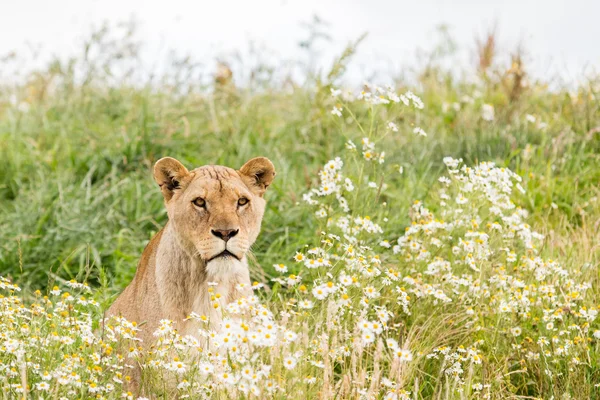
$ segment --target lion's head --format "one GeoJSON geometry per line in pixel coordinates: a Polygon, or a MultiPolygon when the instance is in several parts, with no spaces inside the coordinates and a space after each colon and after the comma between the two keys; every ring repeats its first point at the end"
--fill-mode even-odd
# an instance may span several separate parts
{"type": "Polygon", "coordinates": [[[238,170],[222,166],[208,165],[189,171],[175,158],[166,157],[159,160],[154,166],[154,178],[161,188],[167,210],[169,221],[182,247],[192,256],[198,256],[207,263],[211,261],[231,257],[241,261],[258,236],[265,207],[263,195],[275,176],[274,166],[268,158],[260,157],[251,159],[238,170]]]}

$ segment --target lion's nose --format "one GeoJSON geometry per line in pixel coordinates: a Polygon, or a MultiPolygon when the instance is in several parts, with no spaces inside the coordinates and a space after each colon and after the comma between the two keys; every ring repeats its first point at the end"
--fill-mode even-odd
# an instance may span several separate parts
{"type": "Polygon", "coordinates": [[[227,229],[223,230],[219,229],[216,230],[215,229],[211,230],[211,232],[214,236],[218,237],[226,242],[231,238],[235,236],[239,233],[239,229],[227,229]]]}

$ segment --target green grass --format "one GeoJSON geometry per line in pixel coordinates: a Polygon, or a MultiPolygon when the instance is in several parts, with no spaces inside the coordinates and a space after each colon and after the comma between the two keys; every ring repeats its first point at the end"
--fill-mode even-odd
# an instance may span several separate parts
{"type": "MultiPolygon", "coordinates": [[[[340,81],[338,66],[349,61],[342,57],[329,76],[310,78],[306,84],[289,89],[275,80],[258,89],[230,85],[205,88],[191,80],[184,84],[115,82],[109,73],[89,67],[86,81],[77,79],[66,61],[32,73],[24,84],[0,87],[0,275],[14,279],[25,289],[52,286],[54,281],[75,278],[103,288],[106,303],[129,283],[146,242],[167,222],[162,197],[150,174],[153,163],[162,156],[174,156],[190,168],[211,163],[237,167],[254,156],[268,156],[276,166],[277,176],[268,194],[263,230],[253,249],[258,265],[251,270],[255,279],[270,283],[273,263],[287,263],[304,244],[313,243],[319,228],[313,209],[302,204],[302,195],[317,183],[317,173],[324,163],[342,153],[347,134],[354,139],[362,137],[355,123],[343,129],[329,111],[336,101],[329,94],[330,86],[340,81]],[[27,112],[20,111],[8,100],[13,93],[30,107],[27,112]]],[[[462,158],[469,165],[492,160],[524,177],[526,191],[519,203],[530,212],[533,228],[547,236],[543,246],[544,257],[560,259],[567,269],[577,271],[588,265],[586,275],[592,284],[590,303],[600,304],[600,222],[600,80],[591,81],[573,89],[550,90],[544,82],[531,81],[516,98],[510,99],[512,76],[499,65],[479,77],[477,85],[456,78],[433,63],[420,75],[412,89],[424,100],[425,110],[403,114],[390,112],[386,115],[400,126],[400,132],[388,135],[377,146],[386,150],[386,164],[405,171],[385,177],[388,187],[382,200],[388,202],[386,237],[397,238],[411,222],[408,211],[414,199],[428,200],[444,170],[443,156],[462,158]],[[481,105],[493,104],[497,118],[491,123],[481,119],[481,105]],[[411,132],[414,120],[429,133],[425,139],[411,132]],[[527,113],[548,124],[544,130],[525,120],[527,113]],[[461,111],[452,111],[452,102],[460,102],[461,111]],[[469,95],[473,104],[460,99],[469,95]]],[[[105,60],[109,71],[124,61],[117,58],[105,60]]],[[[369,120],[365,110],[355,109],[358,121],[369,120]]],[[[587,384],[598,383],[597,368],[587,384]]],[[[565,392],[590,393],[566,386],[565,392]]],[[[433,393],[424,379],[423,394],[433,393]]],[[[88,67],[82,59],[74,59],[75,65],[88,67]]],[[[439,335],[438,326],[423,328],[439,335]]],[[[405,82],[397,80],[396,87],[405,89],[405,82]]],[[[385,126],[374,126],[374,131],[383,132],[385,126]]]]}

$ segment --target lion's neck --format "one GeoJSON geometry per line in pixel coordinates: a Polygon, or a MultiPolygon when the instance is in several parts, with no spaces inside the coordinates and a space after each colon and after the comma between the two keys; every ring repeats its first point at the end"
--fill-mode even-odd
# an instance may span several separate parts
{"type": "Polygon", "coordinates": [[[240,261],[230,258],[214,260],[208,263],[184,248],[177,238],[171,224],[167,224],[156,253],[156,281],[158,292],[165,317],[176,320],[185,318],[193,312],[210,317],[212,321],[220,319],[221,309],[231,302],[241,297],[251,294],[249,274],[245,257],[240,261]]]}

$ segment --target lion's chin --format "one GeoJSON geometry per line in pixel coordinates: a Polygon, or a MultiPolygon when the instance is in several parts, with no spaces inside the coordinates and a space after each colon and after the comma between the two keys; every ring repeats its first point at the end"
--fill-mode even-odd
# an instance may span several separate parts
{"type": "Polygon", "coordinates": [[[240,257],[226,249],[225,250],[211,257],[207,260],[207,263],[218,259],[225,259],[232,258],[238,261],[241,261],[241,257],[240,257]]]}
{"type": "Polygon", "coordinates": [[[207,279],[212,282],[221,283],[226,283],[237,279],[244,274],[248,274],[247,266],[244,262],[233,256],[227,256],[225,257],[216,257],[206,264],[207,279]]]}

